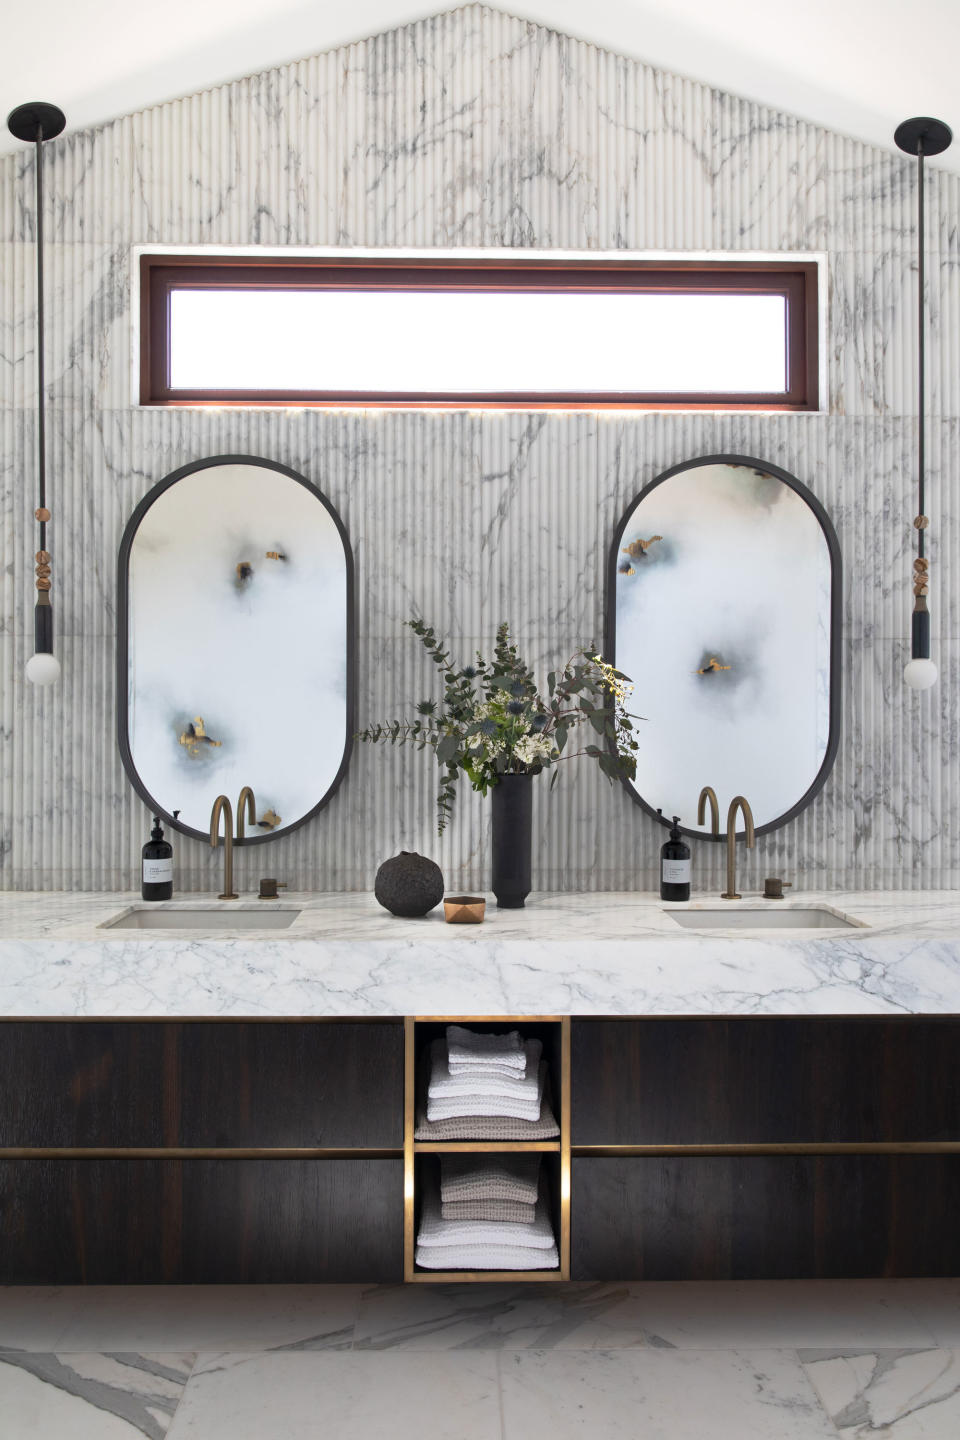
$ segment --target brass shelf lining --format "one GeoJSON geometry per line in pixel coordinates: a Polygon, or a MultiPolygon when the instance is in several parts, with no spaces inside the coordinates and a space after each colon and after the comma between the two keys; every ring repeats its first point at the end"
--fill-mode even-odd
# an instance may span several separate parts
{"type": "Polygon", "coordinates": [[[559,1282],[570,1278],[559,1269],[516,1271],[511,1270],[499,1271],[441,1271],[415,1270],[405,1277],[406,1283],[460,1283],[552,1281],[559,1282]]]}
{"type": "Polygon", "coordinates": [[[561,1141],[467,1141],[414,1141],[414,1154],[430,1153],[434,1154],[467,1153],[562,1153],[561,1141]]]}

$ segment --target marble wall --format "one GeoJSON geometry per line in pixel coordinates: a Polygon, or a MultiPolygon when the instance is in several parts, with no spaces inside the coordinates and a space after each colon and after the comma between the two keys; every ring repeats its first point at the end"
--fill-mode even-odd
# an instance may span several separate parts
{"type": "MultiPolygon", "coordinates": [[[[934,635],[942,682],[924,696],[905,690],[900,676],[908,642],[915,463],[915,168],[905,159],[476,4],[379,36],[60,139],[47,147],[51,532],[61,686],[38,693],[22,679],[32,631],[34,333],[32,159],[28,152],[0,161],[2,626],[0,632],[0,883],[4,888],[93,889],[133,886],[149,818],[124,777],[114,737],[115,578],[119,535],[138,498],[164,473],[196,457],[225,452],[260,454],[301,470],[337,504],[353,539],[358,568],[361,723],[394,716],[433,682],[403,619],[420,612],[465,653],[490,641],[498,619],[508,618],[537,666],[602,633],[603,569],[610,534],[628,500],[661,469],[701,453],[742,450],[796,472],[831,512],[845,556],[843,739],[839,760],[821,796],[800,819],[760,842],[743,870],[747,886],[769,873],[825,888],[956,887],[960,882],[957,698],[960,691],[960,338],[960,178],[929,168],[929,475],[934,635]],[[507,414],[137,409],[132,394],[131,245],[160,244],[817,251],[829,254],[828,407],[824,414],[507,414]]],[[[487,806],[464,789],[456,822],[440,843],[433,832],[434,767],[428,755],[358,745],[347,779],[323,814],[303,830],[241,856],[242,884],[267,871],[303,888],[366,889],[380,860],[404,846],[435,855],[453,886],[482,886],[487,873],[487,806]]],[[[594,770],[570,768],[559,787],[537,795],[536,887],[651,888],[663,832],[594,770]]],[[[180,889],[211,890],[220,860],[198,843],[176,839],[180,889]]],[[[702,842],[694,855],[697,882],[719,889],[720,853],[702,842]]]]}

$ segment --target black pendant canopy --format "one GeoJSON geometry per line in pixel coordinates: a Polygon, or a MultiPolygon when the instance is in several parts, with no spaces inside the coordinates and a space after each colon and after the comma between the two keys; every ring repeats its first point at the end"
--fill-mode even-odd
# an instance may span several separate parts
{"type": "Polygon", "coordinates": [[[7,117],[7,125],[10,132],[17,138],[26,142],[47,141],[61,134],[66,124],[66,116],[57,106],[44,102],[29,102],[14,109],[7,117]]]}
{"type": "Polygon", "coordinates": [[[949,147],[953,138],[951,129],[943,122],[930,117],[914,117],[901,123],[897,128],[894,134],[895,143],[902,151],[913,156],[933,156],[941,153],[949,147]]]}

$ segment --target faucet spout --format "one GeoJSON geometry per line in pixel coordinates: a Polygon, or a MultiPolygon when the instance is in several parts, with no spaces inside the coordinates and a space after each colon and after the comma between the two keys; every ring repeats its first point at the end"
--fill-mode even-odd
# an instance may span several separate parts
{"type": "Polygon", "coordinates": [[[706,803],[709,802],[711,810],[711,834],[719,837],[719,803],[714,789],[710,786],[704,786],[701,791],[698,802],[697,824],[703,826],[705,817],[706,803]]]}
{"type": "Polygon", "coordinates": [[[210,843],[212,848],[216,849],[218,845],[221,816],[223,817],[224,837],[224,873],[223,892],[218,898],[222,900],[231,900],[239,898],[233,891],[233,813],[230,799],[225,795],[221,795],[216,798],[211,812],[210,833],[210,843]]]}
{"type": "Polygon", "coordinates": [[[738,810],[743,814],[746,836],[745,841],[747,848],[754,848],[755,839],[754,824],[751,808],[743,796],[737,795],[730,803],[727,818],[727,890],[720,897],[726,900],[734,900],[742,898],[736,891],[735,869],[736,865],[736,819],[738,810]]]}
{"type": "Polygon", "coordinates": [[[237,804],[236,829],[236,839],[241,842],[245,837],[245,818],[249,820],[251,824],[255,826],[257,822],[256,803],[252,787],[245,785],[240,792],[237,804]]]}

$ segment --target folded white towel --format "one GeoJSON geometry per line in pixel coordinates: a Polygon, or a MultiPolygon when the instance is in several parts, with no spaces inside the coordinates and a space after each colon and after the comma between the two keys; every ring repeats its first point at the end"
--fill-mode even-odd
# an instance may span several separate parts
{"type": "MultiPolygon", "coordinates": [[[[425,1093],[429,1076],[429,1068],[424,1055],[418,1082],[415,1121],[415,1140],[448,1141],[477,1140],[483,1141],[548,1140],[559,1136],[560,1129],[551,1107],[549,1073],[546,1077],[539,1120],[532,1121],[501,1115],[455,1117],[432,1121],[427,1119],[425,1093]]],[[[545,1062],[541,1062],[541,1071],[546,1069],[545,1062]]]]}
{"type": "Polygon", "coordinates": [[[550,1270],[559,1268],[558,1248],[553,1244],[550,1249],[535,1249],[527,1247],[457,1246],[424,1247],[417,1245],[415,1249],[415,1263],[422,1268],[441,1271],[512,1270],[550,1270]]]}
{"type": "Polygon", "coordinates": [[[439,1187],[431,1180],[424,1187],[422,1215],[417,1238],[417,1247],[481,1246],[530,1248],[536,1250],[550,1249],[555,1244],[546,1187],[542,1180],[532,1224],[486,1220],[444,1219],[442,1215],[439,1187]]]}
{"type": "Polygon", "coordinates": [[[455,1067],[461,1064],[480,1065],[491,1063],[525,1072],[526,1058],[521,1035],[516,1031],[501,1033],[480,1033],[455,1025],[449,1025],[446,1031],[451,1066],[455,1067]]]}
{"type": "Polygon", "coordinates": [[[541,1114],[541,1107],[547,1068],[545,1063],[541,1061],[537,1078],[535,1095],[531,1100],[511,1096],[467,1094],[434,1098],[428,1090],[426,1119],[434,1121],[463,1117],[492,1116],[502,1116],[529,1121],[539,1121],[541,1114]]]}
{"type": "Polygon", "coordinates": [[[501,1201],[534,1205],[538,1194],[541,1157],[537,1154],[507,1154],[498,1155],[457,1154],[440,1156],[440,1179],[441,1199],[443,1203],[501,1201]]]}
{"type": "Polygon", "coordinates": [[[509,1079],[496,1075],[485,1075],[481,1078],[462,1078],[459,1072],[451,1072],[448,1062],[447,1042],[443,1039],[436,1039],[431,1046],[431,1066],[428,1094],[430,1099],[489,1096],[504,1096],[537,1106],[539,1116],[538,1083],[539,1062],[542,1051],[542,1042],[533,1038],[526,1042],[526,1075],[516,1070],[509,1079]]]}
{"type": "Polygon", "coordinates": [[[526,1071],[512,1067],[491,1063],[481,1065],[455,1064],[451,1061],[448,1054],[448,1065],[451,1076],[460,1079],[484,1080],[492,1077],[508,1080],[516,1080],[526,1078],[526,1071]]]}

